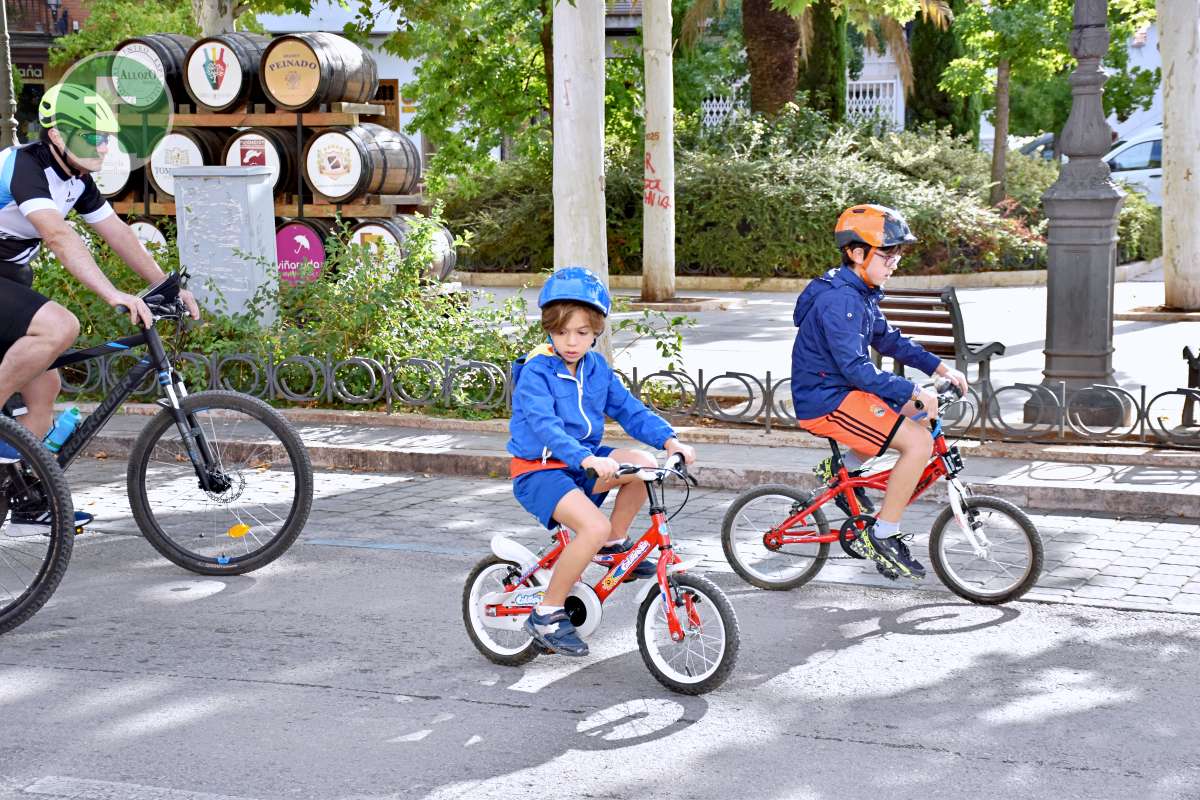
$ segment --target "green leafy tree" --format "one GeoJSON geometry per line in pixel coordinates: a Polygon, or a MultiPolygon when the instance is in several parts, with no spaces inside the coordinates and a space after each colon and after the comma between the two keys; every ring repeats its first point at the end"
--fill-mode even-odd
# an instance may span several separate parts
{"type": "MultiPolygon", "coordinates": [[[[1011,82],[1016,81],[1034,87],[1066,73],[1073,64],[1068,48],[1073,21],[1073,2],[1069,0],[992,0],[987,4],[969,3],[957,20],[966,54],[948,64],[940,86],[952,94],[964,97],[976,92],[989,92],[993,97],[996,134],[993,155],[991,202],[998,204],[1005,196],[1004,176],[1010,120],[1011,82]]],[[[1132,31],[1154,19],[1154,0],[1108,0],[1109,16],[1118,23],[1111,29],[1112,47],[1124,50],[1132,31]]],[[[1061,112],[1050,106],[1044,113],[1054,115],[1061,112]]]]}
{"type": "Polygon", "coordinates": [[[78,31],[56,39],[50,51],[50,62],[56,65],[72,63],[94,53],[112,50],[119,42],[131,37],[153,33],[172,32],[195,36],[199,34],[199,28],[194,19],[189,0],[155,0],[149,3],[138,0],[93,0],[89,6],[90,14],[78,31]]]}
{"type": "MultiPolygon", "coordinates": [[[[915,128],[928,124],[938,127],[948,127],[955,135],[971,137],[973,141],[978,142],[981,102],[978,92],[964,97],[951,95],[939,86],[944,71],[949,63],[965,54],[958,27],[952,24],[944,27],[932,18],[923,14],[914,19],[910,43],[913,79],[913,88],[908,104],[910,125],[915,128]]],[[[950,11],[956,15],[962,12],[968,0],[951,0],[950,11]]]]}

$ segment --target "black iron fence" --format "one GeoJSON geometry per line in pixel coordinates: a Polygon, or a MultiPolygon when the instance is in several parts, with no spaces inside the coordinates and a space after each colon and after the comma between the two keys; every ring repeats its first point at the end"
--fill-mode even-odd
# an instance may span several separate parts
{"type": "MultiPolygon", "coordinates": [[[[361,405],[387,409],[433,407],[505,413],[511,408],[510,368],[492,363],[412,358],[385,363],[370,357],[342,358],[239,353],[222,355],[178,354],[175,364],[193,391],[200,387],[234,389],[269,400],[302,404],[361,405]]],[[[949,433],[983,440],[1042,441],[1133,442],[1162,446],[1200,447],[1200,426],[1193,409],[1200,401],[1200,389],[1182,387],[1152,392],[1145,386],[1126,387],[1095,385],[1069,393],[1064,385],[1021,384],[973,387],[968,397],[946,409],[943,424],[949,433]],[[1096,408],[1104,409],[1105,423],[1096,423],[1096,408]]],[[[633,393],[660,412],[760,427],[767,431],[794,426],[788,378],[728,371],[722,373],[659,371],[644,374],[635,369],[619,374],[633,393]]],[[[120,354],[72,366],[64,375],[64,391],[79,394],[101,394],[116,382],[135,356],[120,354]]],[[[139,394],[148,398],[158,391],[149,377],[139,394]]]]}

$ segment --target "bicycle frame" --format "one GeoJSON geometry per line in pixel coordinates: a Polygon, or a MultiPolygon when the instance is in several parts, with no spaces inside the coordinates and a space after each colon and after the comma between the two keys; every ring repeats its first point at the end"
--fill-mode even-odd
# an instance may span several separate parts
{"type": "MultiPolygon", "coordinates": [[[[591,587],[602,605],[627,577],[657,547],[662,556],[658,559],[656,579],[665,610],[672,639],[681,642],[685,635],[676,613],[676,605],[671,599],[669,574],[673,565],[683,563],[671,544],[664,503],[653,482],[644,481],[650,502],[650,525],[641,538],[625,553],[609,557],[612,565],[604,576],[591,587]]],[[[555,545],[512,582],[505,584],[505,592],[514,592],[539,570],[551,570],[570,541],[570,532],[561,526],[551,535],[555,545]]],[[[493,603],[485,608],[485,613],[494,616],[526,616],[534,610],[534,606],[509,606],[493,603]]],[[[689,620],[694,625],[700,625],[700,618],[689,593],[683,597],[689,620]]]]}
{"type": "Polygon", "coordinates": [[[181,410],[180,399],[188,395],[181,376],[172,368],[161,339],[153,325],[137,335],[126,337],[95,347],[65,352],[50,366],[50,370],[125,351],[144,345],[149,349],[100,401],[94,412],[87,417],[64,443],[57,454],[58,463],[64,471],[107,423],[119,407],[128,400],[150,374],[157,371],[157,381],[165,397],[157,403],[171,412],[203,489],[220,491],[219,481],[210,468],[216,461],[205,438],[194,433],[197,429],[195,419],[181,410]]]}
{"type": "MultiPolygon", "coordinates": [[[[836,462],[837,466],[835,483],[813,498],[805,508],[794,512],[764,535],[764,545],[773,550],[788,544],[821,544],[839,541],[839,532],[822,535],[814,531],[802,533],[787,533],[796,525],[806,526],[813,511],[829,502],[840,494],[846,498],[854,517],[863,513],[854,489],[861,487],[885,492],[893,470],[887,470],[869,475],[852,477],[839,457],[836,462]]],[[[944,477],[951,479],[962,469],[962,461],[956,450],[948,446],[939,420],[931,431],[934,441],[932,457],[924,469],[908,502],[910,506],[937,480],[944,477]]],[[[961,516],[957,508],[956,515],[961,516]]]]}

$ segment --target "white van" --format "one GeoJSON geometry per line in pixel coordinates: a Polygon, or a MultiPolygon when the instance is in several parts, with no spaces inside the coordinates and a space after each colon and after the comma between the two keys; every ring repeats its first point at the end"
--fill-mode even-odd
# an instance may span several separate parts
{"type": "Polygon", "coordinates": [[[1156,124],[1124,140],[1119,140],[1103,159],[1109,166],[1113,179],[1129,184],[1143,193],[1151,204],[1162,207],[1162,124],[1156,124]]]}

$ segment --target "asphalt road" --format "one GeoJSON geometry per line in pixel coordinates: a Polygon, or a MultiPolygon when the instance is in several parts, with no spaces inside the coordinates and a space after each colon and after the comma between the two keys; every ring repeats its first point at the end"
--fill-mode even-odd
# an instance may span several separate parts
{"type": "Polygon", "coordinates": [[[68,575],[49,605],[24,626],[0,638],[0,799],[144,800],[558,797],[653,798],[1195,798],[1200,795],[1200,616],[1020,602],[1004,608],[971,607],[942,592],[821,584],[784,594],[754,590],[727,572],[712,573],[738,610],[742,640],[739,664],[725,688],[699,699],[674,695],[657,684],[643,665],[634,638],[632,591],[617,592],[586,659],[543,657],[524,668],[499,668],[478,655],[465,634],[459,606],[463,580],[495,528],[530,537],[535,530],[509,513],[512,502],[504,482],[345,473],[320,475],[312,521],[299,543],[279,562],[248,576],[220,580],[191,575],[166,562],[135,534],[123,498],[123,463],[95,462],[72,469],[80,504],[101,515],[96,530],[79,538],[68,575]]]}

